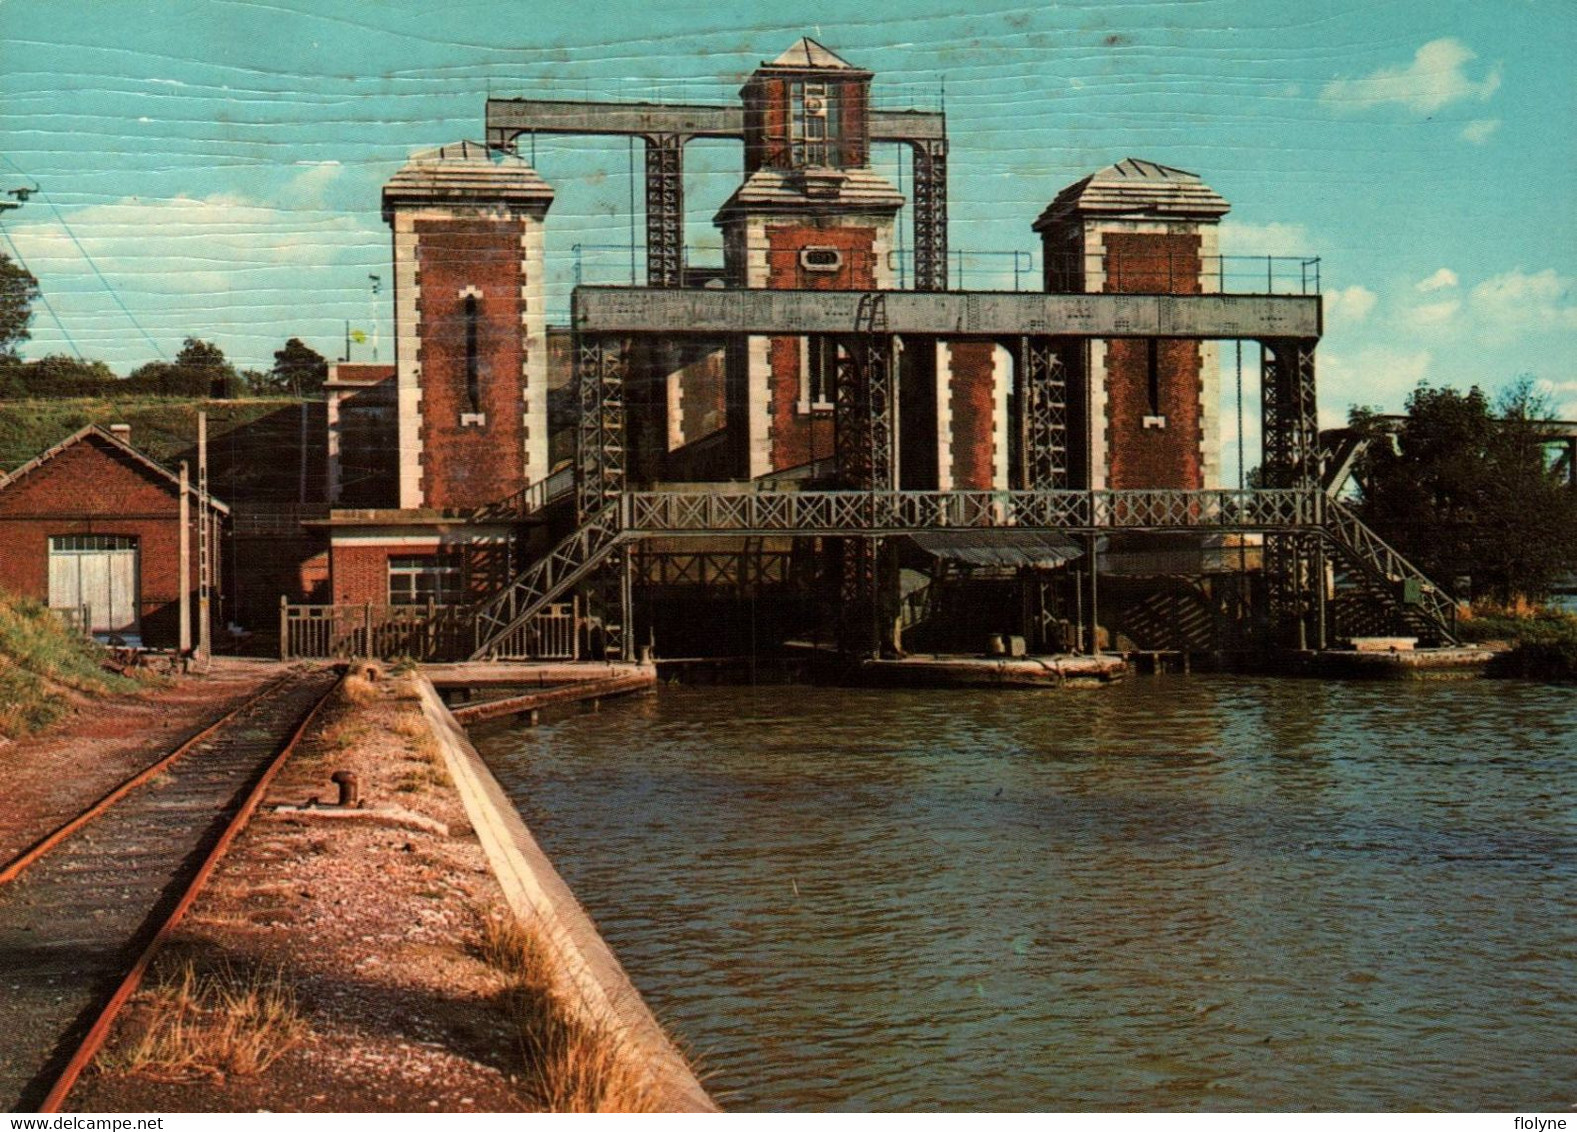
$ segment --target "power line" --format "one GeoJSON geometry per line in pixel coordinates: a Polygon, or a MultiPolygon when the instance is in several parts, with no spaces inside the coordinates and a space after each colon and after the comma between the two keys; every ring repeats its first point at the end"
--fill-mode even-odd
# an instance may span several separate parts
{"type": "Polygon", "coordinates": [[[40,190],[38,194],[46,201],[60,224],[99,280],[121,311],[142,335],[163,361],[169,362],[170,358],[125,305],[118,293],[103,274],[96,263],[76,235],[58,208],[45,192],[40,190]]]}
{"type": "MultiPolygon", "coordinates": [[[[38,295],[44,306],[80,361],[86,362],[85,357],[71,334],[48,299],[47,293],[40,287],[38,295]]],[[[9,235],[4,229],[0,229],[0,236],[4,237],[6,243],[19,264],[27,271],[26,262],[9,235]]]]}

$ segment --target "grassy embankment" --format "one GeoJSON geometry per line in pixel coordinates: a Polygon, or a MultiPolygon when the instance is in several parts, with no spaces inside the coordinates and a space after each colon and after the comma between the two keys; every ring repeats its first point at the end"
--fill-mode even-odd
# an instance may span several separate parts
{"type": "Polygon", "coordinates": [[[103,667],[106,650],[68,630],[61,620],[39,602],[0,591],[0,737],[13,739],[43,728],[66,713],[73,697],[131,691],[143,685],[141,680],[112,673],[103,667]]]}
{"type": "Polygon", "coordinates": [[[1460,635],[1466,643],[1506,643],[1511,649],[1496,663],[1496,669],[1506,674],[1544,679],[1577,680],[1577,616],[1552,609],[1480,609],[1459,623],[1460,635]]]}
{"type": "MultiPolygon", "coordinates": [[[[300,401],[289,398],[213,400],[147,396],[130,396],[110,398],[0,399],[0,472],[10,471],[86,425],[124,423],[132,426],[132,442],[140,451],[169,466],[191,457],[195,443],[198,411],[207,411],[212,459],[219,460],[223,456],[221,440],[235,430],[283,412],[290,416],[277,440],[291,440],[298,429],[295,417],[300,401]]],[[[224,484],[215,483],[216,493],[224,484]]]]}

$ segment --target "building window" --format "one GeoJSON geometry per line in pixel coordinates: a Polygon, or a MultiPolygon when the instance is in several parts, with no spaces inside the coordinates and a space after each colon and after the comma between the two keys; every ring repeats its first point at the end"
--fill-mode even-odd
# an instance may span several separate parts
{"type": "Polygon", "coordinates": [[[391,556],[388,561],[389,583],[389,604],[394,605],[424,605],[430,602],[441,605],[458,604],[463,600],[463,580],[461,567],[455,559],[447,556],[422,555],[418,556],[391,556]]]}
{"type": "Polygon", "coordinates": [[[465,356],[466,390],[472,415],[481,413],[480,400],[478,298],[473,294],[466,294],[464,301],[465,339],[465,356]]]}
{"type": "Polygon", "coordinates": [[[791,84],[791,131],[792,163],[795,168],[836,165],[840,138],[838,106],[836,101],[837,87],[826,83],[796,81],[791,84]]]}
{"type": "Polygon", "coordinates": [[[799,411],[803,413],[833,410],[835,401],[838,366],[842,355],[836,340],[827,336],[818,335],[800,338],[800,398],[799,411]]]}

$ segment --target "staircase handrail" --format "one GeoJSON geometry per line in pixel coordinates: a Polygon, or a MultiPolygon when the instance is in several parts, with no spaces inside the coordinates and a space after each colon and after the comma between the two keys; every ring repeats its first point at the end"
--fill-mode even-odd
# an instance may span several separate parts
{"type": "Polygon", "coordinates": [[[1410,562],[1363,522],[1348,506],[1333,498],[1324,501],[1325,529],[1332,542],[1345,552],[1350,561],[1379,581],[1389,585],[1409,580],[1419,583],[1419,611],[1438,628],[1448,643],[1458,643],[1455,631],[1456,602],[1417,567],[1410,562]]]}
{"type": "Polygon", "coordinates": [[[470,659],[482,659],[499,640],[528,621],[594,569],[627,536],[623,501],[615,499],[558,543],[545,555],[527,567],[500,591],[477,608],[475,616],[475,648],[470,659]]]}

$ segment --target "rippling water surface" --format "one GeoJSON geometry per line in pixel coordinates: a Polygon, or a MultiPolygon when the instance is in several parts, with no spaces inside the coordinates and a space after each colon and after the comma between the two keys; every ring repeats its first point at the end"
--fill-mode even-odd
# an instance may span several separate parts
{"type": "Polygon", "coordinates": [[[1558,1109],[1577,1102],[1577,697],[1570,688],[1491,682],[1363,684],[1166,676],[1088,692],[900,692],[805,688],[674,688],[534,729],[479,731],[477,743],[658,1014],[699,1057],[724,1105],[742,1109],[1558,1109]]]}

